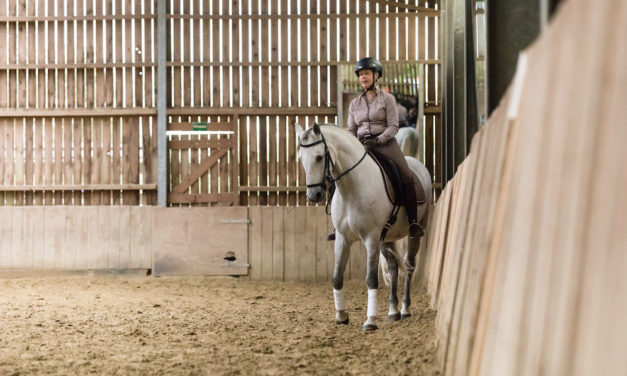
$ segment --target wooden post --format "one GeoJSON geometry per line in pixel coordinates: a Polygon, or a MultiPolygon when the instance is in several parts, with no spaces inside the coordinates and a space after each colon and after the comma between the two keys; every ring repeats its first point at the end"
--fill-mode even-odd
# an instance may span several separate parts
{"type": "Polygon", "coordinates": [[[167,120],[166,113],[166,44],[166,2],[160,0],[157,5],[157,44],[159,47],[157,49],[157,143],[157,169],[158,173],[157,184],[157,205],[163,207],[167,205],[166,199],[167,197],[166,171],[166,124],[167,120]]]}

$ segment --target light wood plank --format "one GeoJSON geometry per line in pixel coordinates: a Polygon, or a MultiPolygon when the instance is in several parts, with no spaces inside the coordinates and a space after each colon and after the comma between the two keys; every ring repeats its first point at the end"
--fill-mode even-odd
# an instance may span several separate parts
{"type": "Polygon", "coordinates": [[[297,254],[298,244],[296,243],[295,228],[295,206],[290,206],[284,208],[284,252],[285,256],[284,265],[284,277],[286,281],[295,281],[299,279],[299,260],[297,254]]]}
{"type": "Polygon", "coordinates": [[[285,247],[284,240],[285,228],[284,215],[285,207],[271,207],[266,209],[267,210],[272,212],[272,256],[273,260],[272,275],[273,280],[283,281],[285,271],[284,267],[285,253],[285,247]]]}

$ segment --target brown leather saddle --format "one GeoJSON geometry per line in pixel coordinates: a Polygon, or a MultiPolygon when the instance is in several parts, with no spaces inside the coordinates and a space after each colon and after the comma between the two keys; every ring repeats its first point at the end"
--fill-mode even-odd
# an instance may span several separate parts
{"type": "MultiPolygon", "coordinates": [[[[393,162],[388,160],[369,150],[370,155],[377,164],[380,170],[383,179],[387,197],[391,204],[396,205],[403,205],[404,203],[400,202],[402,195],[402,186],[400,176],[396,167],[393,162]]],[[[414,187],[417,193],[422,189],[420,182],[417,176],[413,174],[414,187]]],[[[421,204],[425,201],[421,202],[417,202],[417,204],[421,204]]]]}

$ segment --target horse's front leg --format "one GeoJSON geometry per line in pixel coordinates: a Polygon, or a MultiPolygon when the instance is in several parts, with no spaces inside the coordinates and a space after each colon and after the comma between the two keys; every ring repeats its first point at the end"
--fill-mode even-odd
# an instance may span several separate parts
{"type": "Polygon", "coordinates": [[[411,316],[409,309],[411,303],[410,292],[411,284],[416,263],[416,256],[418,252],[419,248],[420,238],[416,238],[408,237],[408,249],[406,259],[406,266],[407,272],[405,282],[403,298],[401,312],[401,318],[403,319],[411,316]]]}
{"type": "Polygon", "coordinates": [[[376,323],[377,309],[377,299],[378,279],[379,247],[380,243],[378,240],[366,239],[365,244],[367,251],[367,270],[366,281],[368,289],[367,319],[363,326],[363,331],[372,331],[377,329],[376,323]]]}
{"type": "Polygon", "coordinates": [[[337,232],[334,248],[335,252],[335,261],[333,279],[333,292],[336,311],[336,324],[343,324],[347,325],[349,322],[349,316],[346,310],[346,303],[345,292],[343,289],[344,272],[347,264],[350,252],[350,249],[352,242],[347,241],[345,237],[339,232],[337,232]]]}

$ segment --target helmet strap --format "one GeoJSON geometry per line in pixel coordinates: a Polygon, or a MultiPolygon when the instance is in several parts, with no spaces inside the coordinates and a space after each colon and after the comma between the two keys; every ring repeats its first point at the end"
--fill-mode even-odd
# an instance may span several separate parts
{"type": "Polygon", "coordinates": [[[363,91],[364,93],[364,94],[368,92],[369,91],[373,90],[374,91],[377,80],[375,79],[374,78],[372,85],[363,91]]]}

